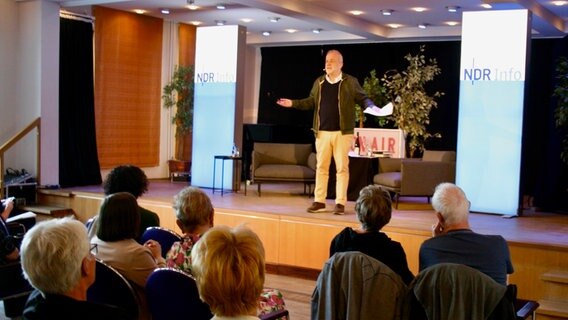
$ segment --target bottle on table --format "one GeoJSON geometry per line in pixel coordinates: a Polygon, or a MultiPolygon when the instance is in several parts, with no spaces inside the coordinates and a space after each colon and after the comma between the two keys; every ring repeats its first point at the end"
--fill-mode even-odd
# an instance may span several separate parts
{"type": "Polygon", "coordinates": [[[357,132],[356,135],[354,145],[354,153],[358,155],[360,155],[360,141],[359,132],[357,132]]]}

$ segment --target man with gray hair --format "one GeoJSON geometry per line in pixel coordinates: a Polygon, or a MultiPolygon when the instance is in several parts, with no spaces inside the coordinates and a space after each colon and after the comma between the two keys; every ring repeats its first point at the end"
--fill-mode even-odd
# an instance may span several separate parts
{"type": "Polygon", "coordinates": [[[507,243],[501,235],[484,235],[473,232],[470,227],[468,220],[470,203],[462,189],[451,183],[441,183],[436,188],[432,200],[432,205],[438,219],[438,223],[433,230],[434,237],[425,241],[421,246],[419,254],[419,266],[420,270],[439,263],[454,263],[467,265],[484,273],[503,285],[507,284],[508,275],[514,272],[507,243]]]}
{"type": "Polygon", "coordinates": [[[23,319],[128,319],[123,310],[116,307],[86,301],[87,297],[87,290],[95,281],[95,258],[91,250],[95,249],[90,246],[84,224],[71,218],[64,218],[45,221],[38,224],[28,231],[24,237],[21,247],[21,262],[24,276],[36,290],[30,295],[23,313],[23,319]]]}

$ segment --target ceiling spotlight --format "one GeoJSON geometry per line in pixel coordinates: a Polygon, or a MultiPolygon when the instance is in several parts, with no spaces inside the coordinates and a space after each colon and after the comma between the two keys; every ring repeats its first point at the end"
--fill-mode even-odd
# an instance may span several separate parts
{"type": "Polygon", "coordinates": [[[286,31],[288,33],[295,33],[299,31],[296,29],[286,29],[283,31],[286,31]]]}
{"type": "Polygon", "coordinates": [[[447,21],[446,24],[450,26],[457,26],[459,23],[460,22],[454,21],[447,21]]]}
{"type": "Polygon", "coordinates": [[[457,12],[460,8],[459,6],[446,6],[447,11],[453,13],[457,12]]]}
{"type": "Polygon", "coordinates": [[[272,32],[270,31],[264,31],[263,30],[262,35],[268,37],[266,36],[270,36],[272,32]]]}
{"type": "Polygon", "coordinates": [[[426,8],[420,7],[415,7],[410,10],[412,10],[416,12],[423,12],[427,10],[426,8]]]}
{"type": "Polygon", "coordinates": [[[244,18],[240,19],[240,20],[245,23],[249,23],[253,21],[253,19],[247,18],[244,18]]]}
{"type": "Polygon", "coordinates": [[[398,24],[387,24],[387,26],[393,29],[396,29],[402,27],[402,25],[398,24]]]}
{"type": "Polygon", "coordinates": [[[424,23],[420,24],[417,26],[421,29],[426,29],[429,25],[430,27],[430,24],[424,23]]]}
{"type": "Polygon", "coordinates": [[[379,11],[383,14],[381,15],[388,16],[393,15],[391,14],[395,11],[393,10],[389,9],[386,9],[379,11]]]}
{"type": "Polygon", "coordinates": [[[226,6],[223,4],[219,4],[215,7],[219,10],[223,10],[226,9],[226,6]]]}
{"type": "Polygon", "coordinates": [[[138,14],[143,14],[147,11],[140,9],[135,9],[134,12],[138,14]]]}
{"type": "Polygon", "coordinates": [[[190,23],[195,26],[198,26],[202,24],[202,22],[200,21],[191,21],[190,23]]]}
{"type": "Polygon", "coordinates": [[[316,34],[318,34],[323,30],[320,28],[316,28],[318,29],[312,29],[312,32],[316,34]]]}
{"type": "Polygon", "coordinates": [[[165,15],[166,15],[170,14],[170,10],[168,9],[164,9],[166,8],[162,9],[161,8],[161,13],[165,15]]]}
{"type": "Polygon", "coordinates": [[[568,1],[553,1],[552,4],[556,6],[563,6],[567,4],[568,2],[568,1]]]}
{"type": "Polygon", "coordinates": [[[226,23],[226,21],[224,20],[215,20],[215,24],[218,26],[224,26],[226,23]]]}
{"type": "Polygon", "coordinates": [[[275,23],[279,21],[280,19],[280,17],[271,17],[270,16],[269,21],[275,23]]]}
{"type": "Polygon", "coordinates": [[[361,15],[365,12],[358,10],[353,10],[348,12],[351,14],[357,16],[361,15]]]}
{"type": "Polygon", "coordinates": [[[490,9],[492,8],[491,4],[485,3],[481,4],[482,7],[486,9],[490,9]]]}
{"type": "Polygon", "coordinates": [[[199,6],[195,5],[194,0],[187,0],[187,4],[188,4],[187,8],[191,10],[195,10],[199,9],[199,6]]]}

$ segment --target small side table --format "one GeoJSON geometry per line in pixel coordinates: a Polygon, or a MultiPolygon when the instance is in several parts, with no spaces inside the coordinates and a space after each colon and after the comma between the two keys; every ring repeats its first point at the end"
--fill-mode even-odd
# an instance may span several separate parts
{"type": "MultiPolygon", "coordinates": [[[[224,190],[224,165],[225,161],[231,161],[236,162],[237,165],[241,161],[243,161],[243,157],[239,156],[219,155],[215,155],[214,157],[213,180],[212,189],[212,193],[214,193],[216,188],[215,189],[216,167],[217,160],[222,160],[221,186],[220,190],[221,192],[221,196],[223,196],[224,190]]],[[[233,184],[236,185],[236,184],[240,185],[240,181],[238,181],[238,176],[234,174],[233,175],[233,184]]],[[[244,191],[245,197],[247,194],[247,186],[245,181],[244,187],[244,191]]]]}

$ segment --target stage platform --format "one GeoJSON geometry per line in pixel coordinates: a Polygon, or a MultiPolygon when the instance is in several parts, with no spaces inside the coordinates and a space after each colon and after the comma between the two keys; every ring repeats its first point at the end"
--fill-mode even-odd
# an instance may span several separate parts
{"type": "MultiPolygon", "coordinates": [[[[210,189],[202,189],[211,197],[215,210],[215,223],[233,226],[244,223],[250,226],[262,239],[270,272],[300,276],[313,279],[329,256],[329,245],[332,238],[346,226],[358,227],[354,209],[354,201],[347,202],[345,215],[339,216],[331,213],[334,203],[331,199],[327,201],[328,213],[307,213],[306,209],[314,200],[303,193],[303,184],[283,184],[262,184],[262,197],[257,196],[256,185],[250,185],[245,196],[243,186],[238,192],[212,193],[210,189]]],[[[501,235],[508,241],[515,270],[509,281],[518,285],[519,298],[537,300],[545,296],[545,286],[540,278],[542,274],[551,270],[568,270],[568,215],[525,210],[522,216],[514,218],[505,218],[499,215],[471,213],[470,218],[471,228],[478,233],[501,235]]],[[[394,209],[391,221],[383,230],[392,238],[402,244],[406,253],[410,268],[415,274],[418,270],[418,252],[421,243],[431,236],[431,229],[436,220],[433,210],[425,198],[402,198],[398,209],[394,209]]],[[[39,195],[40,203],[67,207],[73,209],[77,218],[84,221],[96,214],[103,195],[102,185],[55,190],[41,190],[39,195]]],[[[173,196],[188,184],[183,182],[171,182],[167,180],[152,180],[148,192],[139,199],[140,205],[158,213],[163,226],[179,231],[176,225],[172,205],[173,196]]]]}

